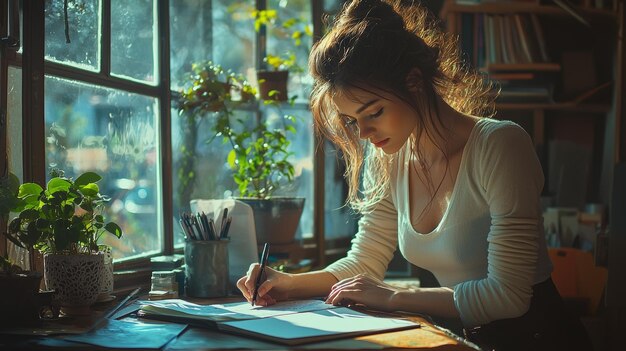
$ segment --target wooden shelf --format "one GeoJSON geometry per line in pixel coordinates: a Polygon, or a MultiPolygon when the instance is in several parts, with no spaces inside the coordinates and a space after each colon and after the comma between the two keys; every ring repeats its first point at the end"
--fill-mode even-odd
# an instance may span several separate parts
{"type": "Polygon", "coordinates": [[[487,72],[510,71],[526,71],[549,72],[557,72],[561,70],[561,65],[557,63],[543,62],[533,62],[531,63],[516,63],[512,64],[500,63],[489,64],[486,68],[482,68],[481,71],[487,72]]]}
{"type": "MultiPolygon", "coordinates": [[[[453,1],[446,1],[440,12],[440,18],[444,18],[451,13],[478,13],[501,14],[526,13],[531,13],[561,16],[569,16],[569,14],[557,6],[543,5],[539,5],[534,3],[518,2],[488,2],[473,4],[459,4],[453,1]]],[[[609,10],[581,7],[575,7],[581,12],[588,15],[605,17],[613,20],[617,20],[617,14],[609,10]]]]}
{"type": "Polygon", "coordinates": [[[609,112],[612,107],[608,104],[578,104],[570,102],[552,103],[520,103],[496,102],[496,110],[551,110],[572,111],[603,114],[609,112]]]}

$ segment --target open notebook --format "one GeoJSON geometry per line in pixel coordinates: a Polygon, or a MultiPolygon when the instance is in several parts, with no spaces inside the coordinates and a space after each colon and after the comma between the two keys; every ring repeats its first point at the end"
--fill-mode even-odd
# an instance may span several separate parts
{"type": "Polygon", "coordinates": [[[207,305],[199,305],[177,299],[156,301],[141,301],[139,316],[214,328],[239,335],[245,335],[288,345],[296,345],[319,341],[420,327],[418,323],[401,319],[377,317],[362,313],[349,308],[333,306],[318,300],[302,300],[282,302],[268,307],[252,306],[247,302],[207,305]]]}

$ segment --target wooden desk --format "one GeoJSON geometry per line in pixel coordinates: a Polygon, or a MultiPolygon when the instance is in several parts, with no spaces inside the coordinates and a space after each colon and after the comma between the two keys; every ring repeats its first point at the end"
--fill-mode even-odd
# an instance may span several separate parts
{"type": "MultiPolygon", "coordinates": [[[[421,328],[365,336],[314,343],[300,346],[296,349],[317,350],[423,350],[477,350],[472,345],[433,324],[425,318],[417,316],[403,316],[421,324],[421,328]]],[[[227,334],[204,328],[188,327],[175,339],[161,349],[170,351],[187,350],[291,350],[288,346],[279,345],[245,337],[227,334]]],[[[100,347],[66,341],[55,337],[12,336],[2,335],[0,339],[0,349],[23,350],[37,349],[42,350],[107,350],[100,347]]],[[[89,323],[94,320],[94,316],[89,316],[80,318],[67,318],[62,321],[52,322],[47,322],[49,327],[59,327],[59,325],[88,327],[89,323]]],[[[239,301],[240,297],[233,299],[205,300],[192,299],[194,303],[206,304],[239,301]]],[[[147,323],[166,323],[138,318],[134,315],[128,315],[121,320],[136,321],[147,323]]],[[[95,310],[94,315],[98,314],[95,310]]]]}

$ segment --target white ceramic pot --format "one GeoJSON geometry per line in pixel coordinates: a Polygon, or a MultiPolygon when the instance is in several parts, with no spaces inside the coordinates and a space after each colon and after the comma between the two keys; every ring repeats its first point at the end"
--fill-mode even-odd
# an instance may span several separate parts
{"type": "Polygon", "coordinates": [[[114,286],[114,278],[113,261],[111,249],[110,247],[106,247],[106,249],[102,251],[104,262],[104,268],[102,271],[102,283],[100,292],[97,301],[106,301],[111,299],[114,286]]]}
{"type": "Polygon", "coordinates": [[[84,307],[92,305],[97,299],[101,290],[104,265],[104,255],[101,253],[94,253],[90,254],[46,254],[44,257],[44,278],[47,289],[55,291],[53,300],[54,304],[64,307],[84,307]]]}

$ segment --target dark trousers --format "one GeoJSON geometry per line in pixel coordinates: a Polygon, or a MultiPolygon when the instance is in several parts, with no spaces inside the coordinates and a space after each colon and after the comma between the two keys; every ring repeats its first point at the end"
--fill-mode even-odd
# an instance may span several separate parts
{"type": "Polygon", "coordinates": [[[533,294],[529,311],[518,318],[505,319],[494,321],[479,327],[464,331],[466,338],[486,350],[508,351],[519,350],[539,351],[548,350],[564,350],[589,351],[594,349],[584,327],[578,318],[573,317],[566,309],[561,297],[551,279],[542,282],[533,286],[533,294]]]}

